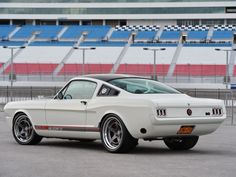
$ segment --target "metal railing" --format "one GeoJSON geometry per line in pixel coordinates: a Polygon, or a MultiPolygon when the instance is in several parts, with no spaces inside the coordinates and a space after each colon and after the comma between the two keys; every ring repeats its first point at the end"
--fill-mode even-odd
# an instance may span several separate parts
{"type": "Polygon", "coordinates": [[[57,92],[60,88],[56,87],[42,87],[44,88],[36,87],[13,87],[11,90],[11,88],[7,86],[8,87],[0,87],[0,103],[4,104],[11,101],[15,101],[32,100],[46,98],[52,98],[57,92]]]}
{"type": "MultiPolygon", "coordinates": [[[[58,87],[13,87],[12,91],[9,87],[0,87],[0,104],[4,105],[5,104],[10,101],[12,101],[31,100],[47,98],[51,98],[57,93],[60,88],[58,87]],[[12,100],[11,100],[11,96],[12,96],[12,100]]],[[[236,111],[235,107],[236,103],[236,91],[228,89],[181,89],[182,92],[194,97],[209,98],[220,99],[224,100],[224,102],[226,106],[227,114],[228,119],[227,117],[226,123],[231,125],[235,125],[235,121],[236,111]]]]}
{"type": "MultiPolygon", "coordinates": [[[[162,75],[158,74],[157,77],[158,80],[165,83],[222,83],[220,84],[225,83],[225,77],[223,76],[196,76],[186,75],[188,76],[181,75],[177,75],[177,74],[171,77],[165,76],[167,75],[162,75]]],[[[39,74],[31,75],[33,74],[25,75],[19,74],[14,76],[14,81],[48,81],[63,82],[67,81],[72,78],[78,76],[82,74],[67,74],[59,75],[55,76],[51,74],[39,74]]],[[[133,73],[127,72],[129,73],[123,72],[122,73],[122,74],[126,74],[137,75],[146,77],[150,78],[153,76],[152,75],[145,73],[133,73]]],[[[0,75],[0,81],[9,81],[9,75],[0,75]]],[[[231,77],[230,79],[231,83],[236,83],[236,77],[231,77]]],[[[85,73],[88,74],[93,74],[91,73],[85,73]]]]}
{"type": "Polygon", "coordinates": [[[189,95],[194,97],[207,98],[219,99],[224,100],[224,101],[226,108],[227,114],[227,118],[226,122],[229,124],[234,125],[235,123],[234,118],[235,120],[236,112],[236,108],[235,110],[236,102],[236,90],[224,89],[190,89],[186,90],[181,90],[185,93],[189,95]]]}

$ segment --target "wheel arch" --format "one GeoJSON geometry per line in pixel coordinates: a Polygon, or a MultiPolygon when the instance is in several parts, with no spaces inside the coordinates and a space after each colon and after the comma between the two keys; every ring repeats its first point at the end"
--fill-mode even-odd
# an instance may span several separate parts
{"type": "Polygon", "coordinates": [[[16,111],[15,112],[12,120],[12,124],[13,124],[16,118],[20,115],[26,115],[30,120],[32,123],[32,120],[28,112],[24,110],[18,110],[16,111]]]}
{"type": "Polygon", "coordinates": [[[107,117],[111,115],[118,116],[124,124],[129,133],[132,135],[129,129],[129,126],[124,116],[121,114],[115,111],[107,111],[102,117],[98,125],[99,129],[101,128],[102,124],[107,117]]]}

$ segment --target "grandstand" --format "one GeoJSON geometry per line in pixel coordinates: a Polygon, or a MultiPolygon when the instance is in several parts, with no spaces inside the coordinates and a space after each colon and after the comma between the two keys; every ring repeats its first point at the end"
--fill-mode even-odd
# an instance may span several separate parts
{"type": "MultiPolygon", "coordinates": [[[[128,44],[128,40],[134,31],[136,35],[133,42],[130,45],[130,47],[123,59],[120,67],[117,72],[120,73],[124,72],[132,74],[151,75],[152,71],[152,56],[141,49],[144,47],[167,47],[167,53],[162,53],[158,59],[158,75],[165,75],[168,69],[168,65],[170,64],[182,33],[184,31],[187,36],[186,43],[184,43],[183,48],[178,61],[173,75],[190,75],[194,76],[203,75],[209,75],[224,76],[225,72],[225,68],[224,54],[214,51],[214,47],[225,47],[229,48],[233,46],[233,36],[236,31],[236,25],[227,25],[215,26],[211,29],[207,26],[165,26],[162,32],[160,26],[125,26],[113,28],[109,26],[37,26],[27,25],[19,27],[8,25],[2,25],[0,34],[2,37],[0,45],[5,46],[12,46],[29,45],[21,54],[14,59],[15,74],[52,74],[56,67],[61,61],[69,49],[76,45],[78,40],[84,31],[87,37],[79,44],[81,47],[88,46],[97,46],[97,52],[90,52],[87,54],[86,73],[99,73],[110,72],[113,64],[116,60],[124,47],[128,44]],[[38,33],[34,40],[29,43],[28,41],[36,30],[38,33]],[[195,56],[191,55],[195,52],[195,56]],[[110,30],[112,31],[109,37],[110,30]]],[[[73,74],[71,75],[81,74],[81,57],[78,51],[76,54],[72,55],[58,74],[73,74]]],[[[10,66],[3,68],[5,63],[9,57],[9,53],[1,49],[4,53],[1,57],[1,65],[2,73],[8,74],[10,66]]]]}
{"type": "MultiPolygon", "coordinates": [[[[236,48],[236,30],[235,1],[212,0],[200,1],[179,1],[157,0],[132,3],[128,1],[122,2],[112,1],[106,4],[95,0],[73,1],[54,0],[49,2],[42,0],[36,0],[26,5],[24,0],[14,1],[3,0],[0,4],[4,13],[0,13],[0,46],[24,46],[24,49],[14,49],[13,64],[17,80],[26,80],[30,78],[34,80],[44,80],[62,80],[82,74],[83,67],[85,74],[98,73],[120,73],[133,74],[151,77],[153,73],[153,53],[149,51],[144,51],[143,47],[155,48],[166,47],[165,51],[157,53],[157,73],[158,79],[167,82],[206,82],[223,83],[227,70],[232,82],[236,81],[236,71],[235,62],[236,52],[229,52],[228,64],[226,64],[226,52],[219,52],[214,48],[231,49],[236,48]],[[86,51],[84,65],[83,62],[83,50],[77,50],[89,47],[97,47],[92,51],[86,51]],[[163,7],[168,7],[169,11],[163,12],[163,7]],[[148,7],[150,12],[146,13],[148,7]],[[26,8],[24,12],[20,10],[26,8]],[[139,11],[135,11],[138,7],[139,11]]],[[[8,76],[11,71],[11,58],[10,51],[0,47],[0,80],[9,80],[8,76]]]]}

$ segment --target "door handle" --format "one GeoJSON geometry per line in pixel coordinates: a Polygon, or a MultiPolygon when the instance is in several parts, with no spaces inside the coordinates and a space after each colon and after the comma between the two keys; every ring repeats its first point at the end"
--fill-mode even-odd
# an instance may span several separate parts
{"type": "Polygon", "coordinates": [[[87,101],[81,101],[82,104],[87,105],[87,101]]]}

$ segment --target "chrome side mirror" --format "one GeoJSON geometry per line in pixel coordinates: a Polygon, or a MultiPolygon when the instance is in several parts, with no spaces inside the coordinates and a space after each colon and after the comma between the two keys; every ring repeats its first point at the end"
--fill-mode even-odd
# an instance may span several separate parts
{"type": "Polygon", "coordinates": [[[57,95],[57,98],[61,100],[63,99],[63,95],[60,91],[57,95]]]}

